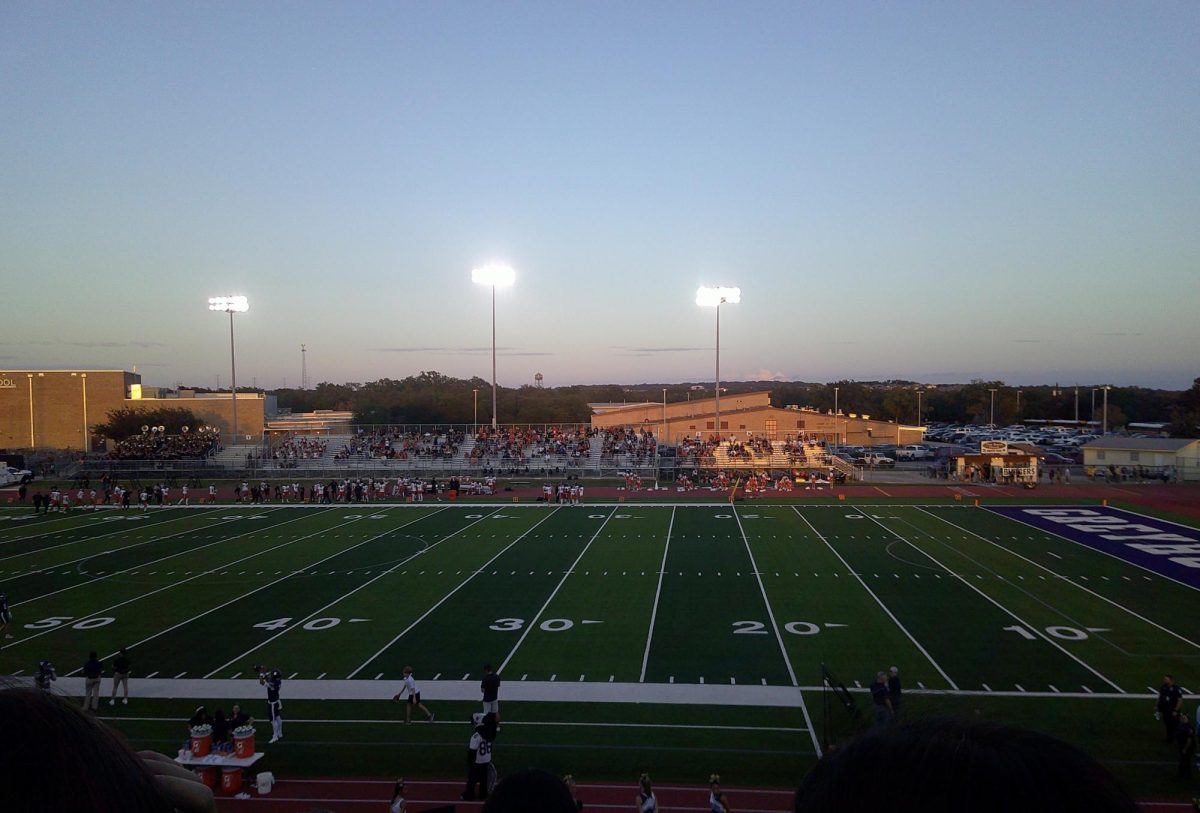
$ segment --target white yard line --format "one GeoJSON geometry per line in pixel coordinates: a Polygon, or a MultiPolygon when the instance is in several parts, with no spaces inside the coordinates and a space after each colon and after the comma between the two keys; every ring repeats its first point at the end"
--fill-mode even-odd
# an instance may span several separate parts
{"type": "MultiPolygon", "coordinates": [[[[210,526],[194,528],[148,539],[144,541],[87,555],[74,559],[37,569],[15,574],[9,577],[13,580],[51,570],[92,560],[98,560],[111,553],[119,553],[150,544],[194,533],[232,523],[241,520],[227,520],[210,526]]],[[[14,603],[10,606],[19,606],[79,587],[88,584],[130,571],[136,567],[142,567],[157,563],[191,551],[198,550],[216,543],[211,543],[199,547],[177,552],[161,558],[130,566],[121,570],[106,574],[82,583],[47,593],[40,594],[30,599],[14,603]]],[[[6,563],[18,557],[30,554],[19,554],[2,561],[6,563]]],[[[54,548],[45,548],[33,553],[38,553],[54,548]]],[[[135,529],[123,528],[122,530],[130,531],[135,529]]],[[[145,527],[158,527],[156,526],[141,526],[145,527]]],[[[74,540],[77,542],[85,540],[74,540]]]]}
{"type": "Polygon", "coordinates": [[[676,509],[672,508],[664,551],[662,559],[651,618],[649,624],[644,654],[639,678],[639,682],[644,682],[656,619],[667,557],[676,509]]]}
{"type": "Polygon", "coordinates": [[[846,568],[848,572],[854,577],[879,606],[944,679],[952,689],[958,690],[957,684],[934,659],[925,648],[898,619],[887,606],[855,571],[829,542],[794,505],[793,510],[808,526],[811,530],[830,550],[846,568]]]}
{"type": "MultiPolygon", "coordinates": [[[[120,532],[134,530],[131,526],[124,526],[119,522],[104,522],[98,523],[83,521],[71,527],[15,538],[0,539],[0,545],[28,541],[44,537],[69,533],[73,533],[78,530],[101,527],[113,527],[113,531],[100,534],[73,539],[52,546],[38,548],[37,550],[5,556],[4,561],[8,561],[24,555],[38,554],[55,549],[64,545],[90,541],[120,532]]],[[[181,514],[163,520],[157,523],[148,523],[141,527],[149,527],[166,524],[177,519],[183,519],[187,515],[181,514]]],[[[88,518],[99,516],[88,511],[88,518]]]]}
{"type": "MultiPolygon", "coordinates": [[[[392,573],[398,568],[453,537],[484,521],[493,514],[489,513],[448,534],[417,552],[399,561],[376,576],[294,623],[208,673],[203,677],[208,678],[277,639],[283,635],[295,629],[366,587],[392,573]]],[[[412,524],[440,514],[445,508],[441,509],[398,526],[393,532],[405,528],[412,524]]]]}
{"type": "MultiPolygon", "coordinates": [[[[733,513],[743,540],[754,573],[759,585],[761,594],[785,664],[793,686],[798,686],[798,681],[774,614],[749,542],[735,505],[733,513]]],[[[822,756],[822,750],[813,726],[802,692],[798,692],[798,698],[801,711],[811,735],[813,746],[818,757],[822,756]]]]}
{"type": "Polygon", "coordinates": [[[526,625],[521,635],[513,648],[496,671],[501,673],[512,659],[530,632],[535,626],[556,595],[595,540],[602,533],[608,522],[615,514],[617,509],[615,507],[604,520],[573,562],[532,620],[526,625]]]}
{"type": "MultiPolygon", "coordinates": [[[[419,617],[410,624],[348,675],[346,679],[351,679],[414,628],[489,565],[501,556],[552,516],[556,515],[561,508],[556,507],[501,550],[485,563],[474,570],[452,590],[430,607],[419,617]]],[[[478,691],[477,685],[471,684],[477,699],[478,691]]],[[[497,505],[497,509],[507,506],[497,505]]]]}
{"type": "Polygon", "coordinates": [[[941,567],[946,574],[950,575],[1018,622],[1030,631],[1094,675],[1121,693],[1126,693],[1121,687],[1053,640],[1038,628],[1031,624],[978,588],[960,574],[954,573],[940,561],[932,555],[897,533],[869,514],[864,514],[883,529],[908,545],[941,567]]]}
{"type": "MultiPolygon", "coordinates": [[[[373,536],[314,562],[292,570],[279,578],[234,597],[227,601],[186,619],[128,646],[134,648],[175,630],[278,583],[285,581],[310,568],[383,537],[425,517],[419,517],[414,520],[373,536]]],[[[363,521],[367,517],[363,516],[339,524],[326,529],[308,534],[291,541],[263,550],[239,560],[217,567],[229,567],[238,562],[288,546],[312,537],[321,535],[341,527],[363,521]]],[[[218,568],[214,568],[198,575],[182,580],[178,584],[209,574],[218,568]]],[[[113,652],[102,659],[107,660],[118,654],[113,652]]],[[[76,669],[71,674],[80,671],[76,669]]]]}
{"type": "MultiPolygon", "coordinates": [[[[295,538],[289,542],[283,542],[273,547],[263,549],[233,561],[223,565],[217,565],[188,578],[179,580],[179,581],[146,593],[142,595],[134,597],[108,608],[100,610],[91,614],[105,613],[109,610],[124,606],[156,594],[165,590],[169,590],[198,578],[201,578],[215,572],[222,567],[231,567],[239,562],[245,561],[261,555],[270,553],[274,550],[291,546],[297,542],[301,542],[307,540],[315,536],[319,536],[337,528],[342,528],[343,525],[352,525],[357,522],[361,522],[364,517],[359,517],[361,518],[349,520],[349,522],[339,523],[327,529],[312,532],[312,534],[307,534],[295,538]]],[[[192,615],[191,618],[186,619],[173,626],[168,627],[153,634],[147,638],[144,638],[135,644],[130,644],[127,649],[131,649],[137,646],[150,642],[156,638],[185,626],[197,619],[201,619],[210,613],[215,613],[217,609],[221,609],[241,600],[247,596],[251,596],[260,590],[264,590],[270,586],[286,579],[292,578],[295,574],[305,570],[309,567],[315,567],[322,562],[333,558],[336,556],[359,547],[380,537],[388,535],[392,531],[385,531],[384,534],[379,534],[359,543],[344,549],[337,553],[329,555],[324,558],[303,567],[294,568],[285,576],[281,578],[275,579],[275,582],[270,582],[259,587],[232,598],[228,601],[206,610],[198,615],[192,615]]],[[[112,652],[104,657],[103,661],[116,656],[116,652],[112,652]]],[[[68,674],[72,675],[77,673],[80,669],[74,669],[68,674]]],[[[404,523],[401,527],[412,524],[413,523],[404,523]]],[[[286,522],[296,522],[292,518],[286,522]]],[[[412,521],[417,523],[419,518],[412,521]]],[[[241,534],[241,536],[246,536],[246,534],[241,534]]],[[[239,537],[229,537],[233,539],[239,537]]],[[[56,630],[61,627],[55,627],[56,630]]],[[[287,523],[279,523],[282,525],[287,523]]]]}
{"type": "Polygon", "coordinates": [[[1199,644],[1149,619],[1109,598],[1092,590],[1049,568],[981,535],[960,526],[924,509],[917,509],[961,531],[997,547],[1022,560],[1058,577],[1089,594],[1178,639],[1196,648],[1200,648],[1199,644]]]}

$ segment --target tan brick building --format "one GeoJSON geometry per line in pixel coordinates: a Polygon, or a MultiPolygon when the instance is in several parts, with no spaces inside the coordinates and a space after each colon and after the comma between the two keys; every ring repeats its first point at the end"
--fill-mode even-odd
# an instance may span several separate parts
{"type": "MultiPolygon", "coordinates": [[[[721,398],[721,433],[723,437],[741,440],[751,434],[775,440],[784,440],[805,434],[836,443],[865,446],[892,443],[901,445],[922,442],[925,428],[872,419],[854,413],[834,415],[813,410],[773,407],[768,390],[727,395],[721,398]]],[[[689,401],[629,404],[595,403],[588,405],[593,409],[592,426],[599,428],[630,426],[652,432],[672,444],[698,433],[703,437],[715,433],[715,398],[693,399],[689,401]]]]}
{"type": "MultiPolygon", "coordinates": [[[[105,421],[110,412],[126,407],[135,409],[188,408],[203,422],[221,429],[228,444],[231,427],[232,402],[229,394],[198,394],[187,390],[177,391],[143,388],[139,374],[120,370],[0,370],[0,449],[40,449],[101,450],[102,440],[88,437],[90,427],[105,421]],[[142,397],[145,393],[161,397],[142,397]]],[[[263,434],[265,402],[258,393],[238,393],[238,427],[242,442],[258,442],[263,434]]]]}

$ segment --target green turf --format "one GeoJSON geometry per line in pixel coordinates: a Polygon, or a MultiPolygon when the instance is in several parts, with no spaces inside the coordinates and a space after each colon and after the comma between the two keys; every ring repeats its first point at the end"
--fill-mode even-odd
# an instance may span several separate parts
{"type": "MultiPolygon", "coordinates": [[[[129,645],[137,677],[245,678],[257,662],[279,667],[287,678],[364,680],[365,696],[390,697],[405,665],[412,664],[432,700],[441,681],[478,681],[484,661],[500,667],[505,681],[639,684],[776,687],[817,686],[824,663],[851,687],[868,685],[878,670],[897,664],[909,688],[973,690],[981,695],[912,695],[908,714],[963,713],[1029,725],[1077,742],[1107,761],[1140,793],[1169,793],[1155,773],[1163,759],[1148,721],[1151,701],[1090,697],[1090,693],[1145,693],[1168,670],[1190,689],[1200,689],[1200,591],[970,505],[831,503],[798,507],[766,503],[554,507],[535,505],[281,507],[276,505],[104,512],[17,519],[27,513],[0,509],[0,587],[12,601],[16,638],[0,648],[0,674],[27,674],[46,656],[68,674],[94,649],[103,657],[129,645]],[[1146,744],[1130,745],[1128,731],[1150,728],[1146,744]],[[1021,697],[1031,692],[1077,693],[1081,697],[1021,697]]],[[[734,766],[742,782],[788,785],[810,764],[823,730],[819,692],[806,692],[814,731],[808,730],[797,692],[791,708],[631,703],[510,702],[505,740],[513,761],[568,771],[585,762],[592,776],[621,779],[655,764],[665,779],[693,780],[692,772],[734,766]],[[571,722],[655,724],[664,728],[569,726],[571,722]]],[[[397,706],[380,701],[287,702],[292,735],[277,754],[279,769],[300,773],[392,774],[400,757],[416,771],[445,776],[460,762],[464,727],[396,728],[397,706]],[[331,758],[326,743],[344,746],[331,758]]],[[[165,719],[120,724],[139,743],[167,744],[180,736],[190,701],[141,701],[126,711],[165,719]]],[[[438,710],[464,719],[474,704],[441,701],[438,710]]],[[[835,741],[857,725],[835,719],[829,730],[835,741]]]]}

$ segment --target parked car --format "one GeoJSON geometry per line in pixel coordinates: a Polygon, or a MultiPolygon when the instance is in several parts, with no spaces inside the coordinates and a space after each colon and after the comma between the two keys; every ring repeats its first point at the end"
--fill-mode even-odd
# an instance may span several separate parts
{"type": "Polygon", "coordinates": [[[895,452],[895,457],[897,461],[912,460],[923,460],[932,457],[933,453],[930,447],[920,444],[912,444],[900,447],[895,452]]]}
{"type": "Polygon", "coordinates": [[[895,464],[895,460],[882,454],[876,453],[866,453],[854,460],[854,464],[862,466],[890,466],[895,464]]]}

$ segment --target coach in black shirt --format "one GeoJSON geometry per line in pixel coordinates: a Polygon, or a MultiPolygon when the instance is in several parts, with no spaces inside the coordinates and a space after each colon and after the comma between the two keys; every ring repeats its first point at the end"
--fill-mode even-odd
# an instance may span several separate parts
{"type": "Polygon", "coordinates": [[[484,664],[484,676],[481,682],[481,688],[484,714],[492,713],[496,715],[497,722],[499,722],[499,716],[498,693],[501,682],[499,675],[493,672],[490,664],[484,664]]]}
{"type": "Polygon", "coordinates": [[[1165,728],[1165,742],[1174,742],[1176,735],[1183,695],[1182,691],[1176,684],[1173,675],[1167,674],[1164,678],[1163,683],[1159,688],[1156,706],[1156,713],[1161,719],[1165,728]]]}

